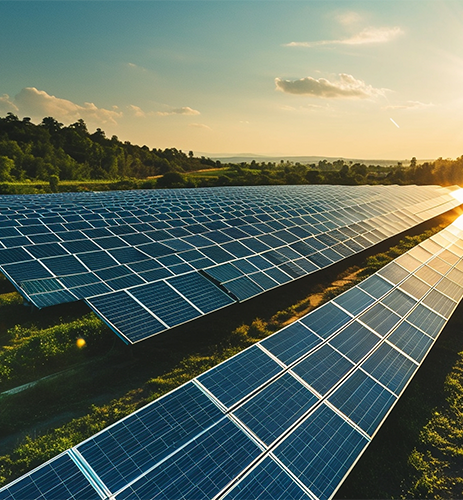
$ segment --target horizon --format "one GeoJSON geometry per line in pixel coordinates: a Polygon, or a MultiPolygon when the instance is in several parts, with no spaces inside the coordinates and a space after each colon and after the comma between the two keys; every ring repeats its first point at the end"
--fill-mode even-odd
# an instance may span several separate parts
{"type": "Polygon", "coordinates": [[[433,0],[416,2],[395,0],[363,1],[203,1],[159,1],[153,2],[29,2],[13,1],[0,3],[4,27],[0,35],[2,78],[0,89],[0,114],[11,112],[22,118],[27,116],[36,122],[49,115],[68,126],[82,117],[91,131],[98,128],[125,141],[158,149],[175,148],[185,151],[207,151],[210,157],[235,156],[350,158],[363,159],[457,158],[463,154],[462,110],[463,58],[458,51],[463,41],[463,6],[457,1],[433,0]]]}

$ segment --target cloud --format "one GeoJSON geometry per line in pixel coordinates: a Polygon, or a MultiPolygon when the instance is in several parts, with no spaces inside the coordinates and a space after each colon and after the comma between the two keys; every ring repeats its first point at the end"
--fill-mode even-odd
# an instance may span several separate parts
{"type": "Polygon", "coordinates": [[[130,105],[126,107],[137,117],[145,117],[147,114],[139,107],[135,105],[130,105]]]}
{"type": "Polygon", "coordinates": [[[421,109],[431,107],[435,106],[434,105],[433,103],[424,103],[417,101],[406,101],[405,103],[396,105],[390,105],[383,108],[383,109],[388,110],[414,109],[421,109]]]}
{"type": "Polygon", "coordinates": [[[211,131],[212,130],[211,127],[208,126],[204,124],[198,123],[191,123],[190,122],[189,127],[203,129],[203,130],[207,130],[211,131]]]}
{"type": "Polygon", "coordinates": [[[142,72],[146,72],[147,70],[147,69],[143,67],[133,63],[129,62],[128,61],[127,65],[129,68],[142,71],[142,72]]]}
{"type": "Polygon", "coordinates": [[[362,19],[361,15],[353,11],[349,11],[347,12],[341,13],[337,15],[336,16],[337,21],[341,24],[346,26],[354,24],[358,22],[362,19]]]}
{"type": "Polygon", "coordinates": [[[162,112],[157,112],[157,114],[161,116],[176,115],[200,115],[201,113],[197,110],[193,109],[190,107],[182,107],[180,108],[174,108],[168,111],[162,112]]]}
{"type": "Polygon", "coordinates": [[[87,121],[99,123],[111,123],[115,124],[117,119],[123,116],[122,112],[117,111],[117,106],[111,110],[99,108],[93,103],[85,102],[83,106],[76,104],[71,101],[53,96],[44,91],[39,90],[34,87],[28,87],[21,90],[15,97],[14,102],[18,110],[23,114],[41,117],[52,116],[59,121],[68,122],[75,121],[81,118],[87,121]]]}
{"type": "Polygon", "coordinates": [[[15,113],[19,111],[18,107],[11,101],[9,95],[5,94],[4,95],[0,97],[0,111],[3,115],[3,113],[11,112],[15,113]]]}
{"type": "Polygon", "coordinates": [[[325,111],[329,109],[330,107],[329,105],[325,105],[307,104],[307,105],[296,107],[285,105],[280,107],[283,111],[294,112],[309,112],[321,110],[325,111]]]}
{"type": "Polygon", "coordinates": [[[145,111],[138,106],[132,104],[126,107],[135,117],[143,118],[150,116],[159,116],[182,115],[200,115],[201,113],[197,110],[190,107],[170,108],[169,110],[163,111],[145,111]]]}
{"type": "Polygon", "coordinates": [[[285,93],[331,99],[335,98],[354,99],[364,99],[371,98],[384,94],[387,89],[377,89],[360,80],[355,79],[352,75],[344,74],[339,74],[339,80],[335,82],[331,82],[324,78],[316,79],[308,77],[297,80],[283,80],[279,78],[275,78],[276,89],[285,93]]]}
{"type": "Polygon", "coordinates": [[[336,40],[325,40],[310,42],[291,42],[283,46],[289,47],[304,47],[309,48],[327,45],[359,45],[379,43],[386,43],[400,35],[403,34],[403,30],[399,27],[384,27],[380,28],[365,28],[359,33],[348,38],[336,40]]]}

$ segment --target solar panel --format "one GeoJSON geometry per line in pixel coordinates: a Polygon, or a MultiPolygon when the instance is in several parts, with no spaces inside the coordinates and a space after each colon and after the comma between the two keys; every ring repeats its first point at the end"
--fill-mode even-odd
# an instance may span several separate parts
{"type": "MultiPolygon", "coordinates": [[[[65,193],[49,195],[0,196],[0,269],[13,283],[26,300],[39,307],[83,299],[126,343],[136,342],[235,302],[245,301],[266,291],[319,270],[434,216],[456,207],[459,203],[452,194],[454,189],[433,186],[258,186],[197,189],[130,191],[95,193],[65,193]],[[119,308],[127,314],[146,309],[142,314],[152,325],[154,317],[161,321],[155,329],[144,328],[137,332],[125,321],[115,317],[112,297],[116,297],[119,308]],[[150,290],[166,290],[165,300],[139,300],[144,284],[150,290]],[[201,290],[208,290],[208,299],[200,300],[200,293],[191,294],[201,280],[201,290]],[[190,292],[190,298],[174,286],[174,277],[182,277],[181,288],[190,292]],[[86,283],[76,284],[80,276],[92,276],[86,283]],[[49,278],[55,279],[56,289],[47,289],[49,278]],[[166,316],[168,308],[177,312],[166,316]]],[[[411,254],[383,270],[381,275],[394,284],[421,265],[420,255],[411,254]]],[[[442,276],[459,258],[459,253],[447,250],[428,262],[430,272],[442,276]]],[[[439,312],[449,315],[453,304],[438,296],[439,312]]],[[[460,290],[448,284],[445,290],[438,289],[452,299],[459,296],[460,290]]],[[[442,241],[435,240],[422,249],[425,255],[434,247],[442,249],[442,241]]],[[[355,312],[352,301],[344,310],[355,312]]]]}
{"type": "MultiPolygon", "coordinates": [[[[33,487],[34,496],[46,499],[57,498],[52,488],[65,485],[71,493],[63,498],[75,498],[82,489],[88,498],[192,498],[245,499],[249,497],[330,499],[376,433],[429,351],[451,314],[450,309],[438,311],[446,303],[458,304],[444,293],[455,293],[453,285],[462,286],[448,278],[463,264],[463,255],[427,292],[413,294],[414,285],[422,289],[422,280],[412,280],[433,256],[422,253],[421,267],[407,273],[398,283],[391,282],[381,273],[374,274],[358,285],[295,322],[107,428],[53,460],[0,490],[0,500],[20,499],[33,487]],[[39,480],[51,470],[59,470],[65,460],[64,469],[51,482],[39,480]],[[432,309],[432,294],[438,294],[446,300],[432,309]]],[[[440,252],[446,252],[455,242],[463,244],[463,231],[457,222],[417,247],[419,251],[438,241],[440,252]]],[[[189,295],[188,281],[181,276],[172,280],[179,293],[189,295]]],[[[199,282],[211,284],[203,275],[195,274],[199,282]]],[[[406,256],[420,254],[415,248],[406,256]]],[[[116,304],[115,314],[123,314],[116,304]]],[[[140,305],[141,310],[154,317],[140,305]]]]}

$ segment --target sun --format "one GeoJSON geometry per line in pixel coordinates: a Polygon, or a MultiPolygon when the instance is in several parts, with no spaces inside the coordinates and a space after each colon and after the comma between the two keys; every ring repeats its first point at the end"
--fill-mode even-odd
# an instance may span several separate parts
{"type": "Polygon", "coordinates": [[[80,349],[86,346],[86,342],[83,338],[79,337],[76,342],[77,347],[80,349]]]}

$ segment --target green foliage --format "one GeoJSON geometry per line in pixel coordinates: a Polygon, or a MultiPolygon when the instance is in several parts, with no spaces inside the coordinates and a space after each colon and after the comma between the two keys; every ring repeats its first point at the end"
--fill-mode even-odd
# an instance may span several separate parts
{"type": "Polygon", "coordinates": [[[59,179],[58,175],[51,175],[49,179],[49,183],[51,192],[53,193],[57,193],[58,191],[59,179]]]}
{"type": "Polygon", "coordinates": [[[62,426],[44,434],[34,439],[28,436],[15,450],[12,454],[0,457],[0,485],[4,484],[21,475],[92,435],[123,417],[135,411],[141,402],[146,403],[141,396],[141,390],[135,390],[127,393],[124,397],[117,399],[106,405],[100,407],[93,405],[90,412],[81,418],[74,419],[62,426]]]}
{"type": "Polygon", "coordinates": [[[414,449],[409,458],[409,463],[413,473],[410,487],[408,493],[408,497],[425,498],[462,498],[463,493],[463,357],[463,352],[461,352],[455,365],[446,378],[444,388],[446,396],[446,405],[435,412],[423,429],[420,435],[420,444],[423,451],[414,449]]]}
{"type": "Polygon", "coordinates": [[[83,352],[76,345],[76,338],[83,337],[90,349],[98,349],[103,334],[107,329],[103,322],[91,313],[77,320],[61,324],[45,329],[39,329],[35,327],[25,327],[18,325],[7,331],[10,341],[0,352],[0,384],[24,382],[43,376],[68,366],[80,360],[83,352]]]}
{"type": "MultiPolygon", "coordinates": [[[[186,172],[202,169],[216,167],[218,163],[204,157],[196,158],[174,148],[163,150],[134,145],[129,142],[122,142],[114,135],[110,140],[101,129],[97,129],[94,133],[90,134],[85,123],[82,119],[68,126],[64,126],[51,117],[45,117],[39,125],[35,125],[28,119],[19,120],[16,116],[10,113],[4,118],[0,118],[0,182],[32,180],[48,180],[55,176],[62,180],[86,180],[90,179],[111,180],[130,178],[142,179],[175,171],[186,172]]],[[[58,189],[53,180],[49,187],[53,193],[58,189]]]]}

